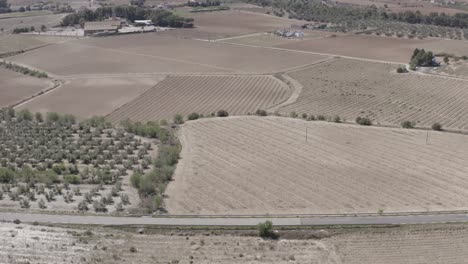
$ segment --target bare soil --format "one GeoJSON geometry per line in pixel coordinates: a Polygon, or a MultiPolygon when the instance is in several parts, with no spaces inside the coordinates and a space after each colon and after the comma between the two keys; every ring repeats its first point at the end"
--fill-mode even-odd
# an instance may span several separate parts
{"type": "Polygon", "coordinates": [[[33,99],[18,107],[18,109],[28,109],[34,112],[54,112],[72,114],[81,119],[89,118],[93,116],[104,116],[112,112],[120,107],[136,98],[158,83],[165,76],[157,76],[153,77],[99,77],[77,78],[67,80],[65,84],[48,93],[33,99]]]}
{"type": "Polygon", "coordinates": [[[45,90],[55,85],[50,81],[46,79],[40,79],[19,73],[0,67],[0,107],[5,107],[10,106],[20,101],[38,94],[41,90],[45,90]]]}
{"type": "Polygon", "coordinates": [[[319,121],[309,122],[298,119],[275,117],[232,117],[224,118],[204,119],[184,124],[179,132],[182,145],[181,159],[175,172],[174,179],[168,186],[166,203],[168,211],[173,214],[283,214],[376,212],[380,209],[389,212],[467,209],[465,201],[467,186],[467,136],[449,133],[340,124],[319,121]]]}

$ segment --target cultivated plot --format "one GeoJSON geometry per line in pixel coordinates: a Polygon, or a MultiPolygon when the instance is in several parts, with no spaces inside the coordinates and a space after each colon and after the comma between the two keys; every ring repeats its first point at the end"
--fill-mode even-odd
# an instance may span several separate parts
{"type": "Polygon", "coordinates": [[[391,37],[385,37],[362,35],[348,35],[331,38],[314,39],[278,45],[277,47],[288,49],[322,53],[353,57],[366,59],[379,60],[400,63],[408,63],[415,48],[424,48],[436,52],[444,52],[451,53],[462,56],[467,52],[467,42],[454,40],[428,39],[421,40],[417,39],[410,39],[391,37]]]}
{"type": "Polygon", "coordinates": [[[447,128],[463,130],[468,130],[468,82],[456,79],[434,76],[409,73],[405,74],[397,74],[394,66],[388,64],[368,62],[348,59],[337,59],[319,65],[288,73],[292,78],[297,80],[303,87],[297,101],[280,109],[281,112],[288,114],[292,112],[331,116],[338,115],[351,121],[360,116],[367,116],[375,122],[383,124],[399,125],[403,121],[411,121],[422,127],[429,127],[437,121],[447,128]]]}
{"type": "Polygon", "coordinates": [[[0,24],[4,31],[5,32],[12,32],[16,28],[21,28],[25,27],[29,28],[33,26],[37,29],[40,29],[43,24],[47,27],[51,27],[59,25],[62,19],[66,14],[52,14],[50,15],[45,15],[25,17],[20,17],[1,19],[0,24]]]}
{"type": "Polygon", "coordinates": [[[137,97],[158,83],[164,77],[141,77],[137,78],[115,77],[80,78],[69,80],[62,86],[50,92],[21,105],[18,109],[28,109],[33,112],[54,112],[70,114],[82,119],[94,116],[103,116],[108,114],[137,97]]]}
{"type": "Polygon", "coordinates": [[[175,114],[181,114],[185,116],[193,112],[201,114],[208,115],[219,110],[225,110],[232,115],[242,115],[279,104],[288,99],[291,93],[289,88],[277,79],[269,76],[169,76],[153,88],[111,114],[107,117],[113,122],[118,122],[126,119],[130,119],[134,121],[152,121],[164,119],[171,121],[175,114]]]}
{"type": "Polygon", "coordinates": [[[44,46],[46,45],[55,43],[72,39],[72,38],[52,36],[31,35],[9,34],[0,35],[0,54],[19,51],[23,50],[27,50],[44,46]]]}
{"type": "Polygon", "coordinates": [[[426,145],[426,131],[360,126],[275,117],[233,117],[222,119],[206,119],[186,123],[181,127],[180,138],[182,145],[181,159],[174,176],[174,181],[168,185],[166,205],[171,214],[289,214],[363,212],[377,213],[379,209],[389,212],[466,209],[466,196],[468,192],[467,166],[468,158],[468,136],[431,131],[426,145]]]}
{"type": "Polygon", "coordinates": [[[52,82],[46,79],[40,79],[22,74],[18,73],[0,67],[0,107],[5,107],[10,106],[23,100],[31,97],[37,94],[42,90],[44,90],[53,86],[52,82]]]}
{"type": "Polygon", "coordinates": [[[46,47],[13,57],[12,60],[60,75],[78,75],[83,74],[90,75],[112,73],[123,73],[127,74],[138,73],[188,73],[211,72],[246,72],[251,73],[256,72],[260,73],[282,71],[292,68],[310,64],[325,59],[325,56],[273,50],[250,47],[242,47],[226,44],[174,38],[170,37],[163,37],[156,34],[133,35],[77,40],[46,47]],[[74,62],[64,64],[63,58],[74,62]],[[62,56],[56,56],[59,52],[62,56]]]}

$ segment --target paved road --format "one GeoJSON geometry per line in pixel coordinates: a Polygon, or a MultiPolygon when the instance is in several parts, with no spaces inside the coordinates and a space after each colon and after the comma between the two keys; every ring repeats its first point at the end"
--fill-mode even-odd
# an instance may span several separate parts
{"type": "Polygon", "coordinates": [[[100,216],[60,215],[35,214],[0,212],[0,220],[11,221],[18,219],[23,222],[33,222],[57,224],[79,224],[102,225],[162,225],[185,226],[253,226],[270,219],[275,225],[290,226],[339,225],[368,225],[391,224],[412,224],[435,223],[462,222],[468,222],[468,214],[462,214],[415,215],[397,216],[346,216],[296,217],[274,217],[270,218],[264,217],[166,217],[122,217],[100,216]]]}

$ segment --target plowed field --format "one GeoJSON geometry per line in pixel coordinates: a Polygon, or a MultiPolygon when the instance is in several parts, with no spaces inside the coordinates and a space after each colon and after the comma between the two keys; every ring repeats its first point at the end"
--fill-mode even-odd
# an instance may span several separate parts
{"type": "Polygon", "coordinates": [[[172,76],[167,78],[154,87],[131,102],[112,113],[109,117],[110,121],[117,122],[129,118],[135,121],[145,121],[166,119],[170,120],[178,113],[185,116],[193,112],[197,112],[201,114],[208,115],[219,110],[223,109],[227,111],[232,115],[238,114],[243,115],[260,109],[264,109],[275,105],[287,100],[291,92],[285,85],[275,78],[268,76],[172,76]]]}
{"type": "Polygon", "coordinates": [[[417,122],[417,126],[429,127],[436,122],[441,122],[446,128],[468,130],[468,81],[426,75],[412,74],[397,74],[394,66],[386,64],[344,59],[338,59],[326,63],[289,73],[290,76],[300,82],[303,86],[301,94],[296,102],[279,110],[285,113],[295,111],[300,114],[305,113],[317,115],[322,114],[331,116],[338,115],[352,121],[359,116],[368,116],[377,123],[398,125],[405,120],[417,122]]]}
{"type": "Polygon", "coordinates": [[[295,214],[318,213],[368,212],[376,213],[379,209],[390,212],[467,209],[466,198],[468,191],[468,136],[439,132],[429,132],[426,145],[426,131],[339,124],[318,121],[314,122],[278,117],[233,117],[221,119],[204,119],[187,123],[181,127],[180,136],[182,144],[181,160],[175,172],[174,181],[168,185],[166,205],[171,214],[243,214],[290,213],[295,214]],[[306,142],[306,127],[308,131],[306,142]]]}

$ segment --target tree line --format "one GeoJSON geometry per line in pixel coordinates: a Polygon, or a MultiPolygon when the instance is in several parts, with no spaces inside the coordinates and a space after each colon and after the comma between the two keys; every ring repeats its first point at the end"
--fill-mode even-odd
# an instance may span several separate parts
{"type": "Polygon", "coordinates": [[[305,0],[244,0],[247,2],[263,6],[271,6],[276,9],[285,10],[289,13],[290,18],[305,20],[309,21],[332,22],[349,19],[353,20],[372,19],[395,21],[405,22],[412,24],[422,24],[440,26],[459,28],[468,28],[468,14],[464,13],[458,13],[452,16],[442,13],[433,12],[428,15],[423,14],[419,11],[391,12],[386,12],[385,9],[378,8],[374,5],[363,8],[359,8],[344,6],[332,6],[323,4],[320,2],[305,0]]]}
{"type": "Polygon", "coordinates": [[[114,16],[124,18],[130,21],[139,20],[150,20],[157,26],[165,27],[188,28],[193,27],[193,19],[182,17],[166,10],[154,10],[137,6],[117,6],[109,7],[107,6],[98,8],[94,11],[89,9],[82,10],[64,17],[61,23],[62,26],[84,25],[85,22],[96,21],[101,21],[114,16]]]}

